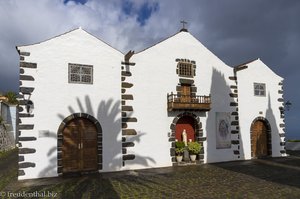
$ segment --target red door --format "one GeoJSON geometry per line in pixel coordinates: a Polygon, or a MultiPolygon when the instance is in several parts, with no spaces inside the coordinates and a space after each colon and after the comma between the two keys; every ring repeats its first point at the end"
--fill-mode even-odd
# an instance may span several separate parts
{"type": "Polygon", "coordinates": [[[187,116],[184,116],[179,119],[176,125],[175,132],[175,139],[177,139],[179,141],[183,141],[182,138],[182,134],[184,130],[186,131],[187,135],[187,141],[189,142],[190,138],[193,141],[195,141],[195,119],[191,117],[187,116]]]}

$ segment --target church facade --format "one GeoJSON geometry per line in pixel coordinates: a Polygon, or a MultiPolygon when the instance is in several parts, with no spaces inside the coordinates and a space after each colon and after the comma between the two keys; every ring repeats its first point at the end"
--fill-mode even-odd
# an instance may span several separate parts
{"type": "Polygon", "coordinates": [[[249,159],[269,156],[277,157],[286,155],[285,144],[283,100],[283,78],[277,75],[259,59],[233,67],[227,65],[205,47],[185,29],[153,46],[136,53],[130,51],[125,55],[87,32],[79,28],[43,42],[17,47],[20,59],[19,140],[19,179],[25,179],[57,176],[72,172],[105,172],[175,166],[249,159]],[[182,163],[176,160],[175,146],[178,141],[196,142],[201,144],[202,148],[195,161],[185,159],[182,163]]]}

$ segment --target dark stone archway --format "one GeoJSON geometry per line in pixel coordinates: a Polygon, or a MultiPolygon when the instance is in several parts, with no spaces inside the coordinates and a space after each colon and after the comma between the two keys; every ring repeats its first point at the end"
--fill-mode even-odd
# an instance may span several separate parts
{"type": "MultiPolygon", "coordinates": [[[[203,133],[202,124],[200,120],[200,117],[192,113],[188,112],[184,112],[176,116],[173,120],[171,125],[170,126],[171,131],[169,140],[171,143],[171,147],[170,152],[171,160],[173,164],[173,165],[177,165],[176,159],[175,156],[175,141],[176,125],[180,118],[185,117],[190,117],[194,119],[195,123],[195,141],[199,142],[202,146],[203,146],[203,142],[206,141],[206,137],[203,137],[203,133]]],[[[198,157],[198,162],[203,162],[204,156],[204,146],[201,151],[199,156],[198,157]]]]}
{"type": "Polygon", "coordinates": [[[60,125],[58,129],[57,136],[57,169],[58,175],[62,175],[63,168],[62,159],[62,153],[63,135],[63,131],[66,125],[72,120],[76,118],[84,118],[88,120],[94,124],[97,130],[97,144],[98,166],[98,170],[102,170],[102,138],[102,129],[100,124],[98,120],[92,116],[84,113],[74,113],[63,120],[60,125]]]}
{"type": "Polygon", "coordinates": [[[250,137],[251,141],[250,139],[251,145],[251,158],[255,157],[254,156],[253,151],[253,146],[254,144],[252,138],[254,124],[258,121],[259,121],[263,122],[266,127],[267,139],[267,155],[270,156],[272,155],[272,142],[271,131],[271,127],[269,122],[266,118],[262,117],[258,117],[254,119],[251,124],[250,131],[250,137]]]}

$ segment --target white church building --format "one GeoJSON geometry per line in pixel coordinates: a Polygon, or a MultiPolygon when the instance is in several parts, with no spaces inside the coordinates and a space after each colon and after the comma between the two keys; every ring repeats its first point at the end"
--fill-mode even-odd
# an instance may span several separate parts
{"type": "Polygon", "coordinates": [[[272,71],[265,63],[258,59],[232,67],[227,65],[204,46],[184,28],[177,33],[158,43],[139,52],[130,51],[124,54],[82,29],[79,28],[39,43],[16,47],[20,57],[19,141],[19,179],[26,179],[58,176],[75,172],[106,172],[176,166],[239,160],[245,160],[269,156],[273,157],[286,156],[285,143],[283,99],[283,79],[272,71]],[[203,146],[195,162],[185,159],[179,163],[175,157],[175,141],[183,141],[182,132],[185,131],[188,142],[198,142],[203,146]]]}

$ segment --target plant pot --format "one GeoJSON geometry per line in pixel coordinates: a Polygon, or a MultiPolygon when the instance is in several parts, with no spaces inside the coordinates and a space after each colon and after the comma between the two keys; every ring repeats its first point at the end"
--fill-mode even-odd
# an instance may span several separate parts
{"type": "Polygon", "coordinates": [[[182,155],[180,156],[176,156],[176,159],[178,163],[182,162],[183,156],[182,155]]]}
{"type": "Polygon", "coordinates": [[[197,161],[196,160],[197,155],[193,154],[191,154],[190,157],[191,161],[193,162],[197,161]]]}

